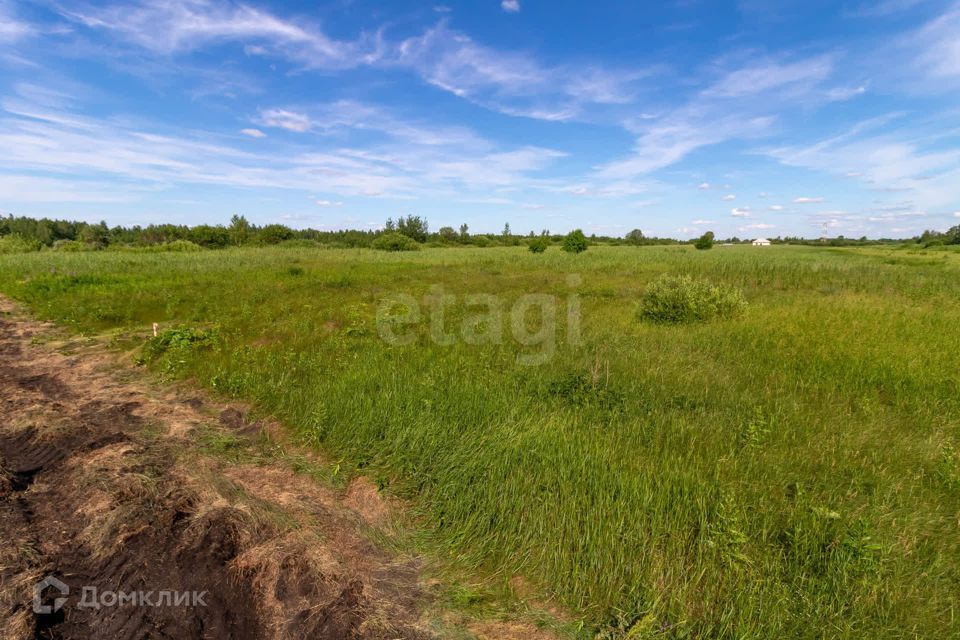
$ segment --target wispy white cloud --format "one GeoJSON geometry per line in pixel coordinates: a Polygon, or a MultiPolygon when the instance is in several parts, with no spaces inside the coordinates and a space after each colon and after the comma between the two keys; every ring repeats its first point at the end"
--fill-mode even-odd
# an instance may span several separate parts
{"type": "Polygon", "coordinates": [[[870,2],[865,3],[854,9],[847,12],[848,17],[882,17],[905,11],[925,2],[925,0],[882,0],[878,1],[870,2]]]}
{"type": "Polygon", "coordinates": [[[837,102],[841,101],[845,101],[866,93],[867,89],[863,84],[858,86],[846,87],[837,87],[827,90],[825,95],[828,100],[837,102]]]}
{"type": "Polygon", "coordinates": [[[730,194],[723,196],[722,200],[727,201],[732,201],[736,199],[736,195],[734,194],[730,194]]]}
{"type": "Polygon", "coordinates": [[[796,197],[791,201],[795,204],[803,204],[820,203],[824,202],[824,197],[808,197],[802,196],[800,197],[796,197]]]}
{"type": "Polygon", "coordinates": [[[62,6],[60,12],[67,19],[91,29],[108,30],[130,42],[155,52],[165,54],[197,50],[211,44],[227,42],[242,42],[247,45],[253,40],[260,53],[276,52],[308,66],[326,68],[344,68],[372,62],[380,56],[378,37],[365,35],[354,41],[339,41],[325,35],[320,29],[304,25],[302,21],[285,20],[269,12],[247,5],[207,0],[160,0],[152,2],[106,5],[90,5],[80,2],[62,6]]]}
{"type": "Polygon", "coordinates": [[[705,190],[710,189],[711,187],[710,183],[704,182],[703,182],[698,185],[698,189],[705,190]]]}
{"type": "MultiPolygon", "coordinates": [[[[834,65],[833,56],[826,54],[784,63],[767,58],[741,60],[738,67],[721,72],[719,80],[710,80],[705,88],[694,94],[684,105],[653,119],[627,122],[628,128],[638,133],[634,154],[629,158],[612,162],[600,168],[601,175],[625,177],[645,174],[677,163],[698,149],[732,140],[748,140],[771,134],[780,115],[810,101],[823,101],[822,83],[830,77],[834,65]]],[[[710,68],[730,66],[728,61],[719,61],[710,68]]]]}
{"type": "Polygon", "coordinates": [[[315,200],[315,204],[322,207],[337,207],[342,206],[343,202],[341,201],[334,201],[322,199],[317,199],[319,200],[315,200]]]}
{"type": "Polygon", "coordinates": [[[686,109],[673,116],[649,126],[638,138],[633,155],[629,158],[612,162],[599,168],[599,175],[606,177],[624,178],[642,175],[671,165],[681,160],[697,149],[739,137],[753,138],[769,129],[775,119],[769,115],[745,118],[735,115],[722,116],[718,114],[716,120],[696,114],[699,109],[686,109]]]}
{"type": "Polygon", "coordinates": [[[266,136],[264,132],[258,129],[254,128],[245,128],[240,130],[240,133],[251,137],[258,138],[262,138],[266,136]]]}
{"type": "Polygon", "coordinates": [[[766,151],[769,155],[788,165],[805,167],[857,180],[873,190],[892,193],[906,193],[922,207],[933,208],[954,205],[960,198],[960,146],[951,143],[949,130],[942,132],[940,120],[930,123],[931,132],[924,132],[922,127],[902,128],[894,132],[877,133],[880,128],[902,117],[902,114],[892,114],[862,122],[837,135],[803,146],[783,147],[766,151]]]}
{"type": "MultiPolygon", "coordinates": [[[[608,64],[546,65],[527,53],[505,51],[480,44],[464,33],[449,28],[445,19],[416,36],[390,41],[381,30],[361,33],[353,40],[339,40],[301,19],[288,19],[252,6],[216,0],[162,0],[109,6],[76,3],[60,10],[64,18],[89,29],[108,31],[121,40],[165,56],[196,51],[213,44],[234,43],[248,55],[281,57],[302,68],[341,69],[374,65],[379,68],[412,70],[428,83],[485,107],[508,114],[546,120],[567,120],[579,115],[584,105],[628,104],[636,94],[635,82],[650,75],[653,69],[611,69],[608,64]]],[[[518,0],[507,0],[502,4],[507,11],[520,10],[518,0]]]]}
{"type": "Polygon", "coordinates": [[[121,203],[136,200],[137,196],[130,191],[142,193],[149,192],[150,188],[134,187],[120,191],[111,181],[64,179],[43,176],[6,174],[0,176],[0,200],[7,202],[52,203],[121,203]]]}
{"type": "MultiPolygon", "coordinates": [[[[216,185],[231,188],[277,188],[357,196],[406,198],[426,196],[455,198],[500,187],[533,189],[550,184],[534,175],[565,154],[559,151],[531,146],[504,148],[478,138],[475,144],[464,146],[460,137],[444,143],[412,142],[412,137],[385,138],[379,145],[354,148],[324,144],[306,153],[300,146],[267,146],[254,153],[230,145],[233,139],[189,130],[176,135],[155,132],[147,123],[136,126],[124,120],[98,120],[65,111],[4,100],[0,114],[0,147],[9,150],[0,157],[0,171],[29,172],[47,177],[68,174],[78,181],[112,182],[118,198],[138,193],[145,187],[163,189],[186,184],[216,185]]],[[[52,183],[58,192],[78,192],[64,189],[68,184],[52,183]]]]}
{"type": "Polygon", "coordinates": [[[312,123],[310,119],[307,115],[284,109],[267,109],[260,112],[260,121],[265,126],[285,129],[290,131],[302,133],[308,130],[312,127],[312,123]]]}
{"type": "Polygon", "coordinates": [[[34,27],[26,23],[17,21],[8,15],[4,15],[0,7],[0,44],[13,43],[22,39],[35,33],[34,27]]]}
{"type": "Polygon", "coordinates": [[[279,127],[299,133],[311,132],[320,135],[345,135],[352,131],[375,132],[386,138],[429,147],[441,147],[447,145],[458,145],[465,149],[476,150],[491,150],[492,144],[467,127],[438,124],[434,122],[402,119],[380,106],[353,100],[338,100],[332,102],[285,108],[262,109],[256,120],[267,126],[279,127]]]}
{"type": "Polygon", "coordinates": [[[519,0],[501,0],[501,8],[505,11],[509,13],[516,13],[520,11],[520,4],[519,0]]]}
{"type": "Polygon", "coordinates": [[[398,54],[393,64],[414,68],[426,82],[453,94],[506,114],[546,120],[567,120],[577,116],[585,104],[621,104],[629,101],[634,93],[633,83],[649,75],[649,71],[618,71],[581,65],[576,68],[545,66],[527,54],[498,50],[483,45],[441,23],[421,35],[404,40],[397,48],[398,54]]]}
{"type": "Polygon", "coordinates": [[[908,43],[919,50],[915,65],[917,71],[934,80],[948,80],[955,81],[960,80],[960,3],[954,3],[946,12],[926,24],[908,37],[908,43]]]}
{"type": "Polygon", "coordinates": [[[826,79],[831,73],[833,66],[832,58],[826,54],[814,58],[788,63],[773,61],[762,61],[730,72],[705,91],[705,95],[723,97],[743,97],[785,88],[811,87],[826,79]]]}
{"type": "Polygon", "coordinates": [[[885,214],[869,216],[866,219],[871,222],[882,222],[886,223],[903,220],[915,217],[926,217],[926,212],[917,212],[913,214],[885,214]]]}
{"type": "Polygon", "coordinates": [[[738,217],[742,218],[751,217],[752,213],[750,207],[740,207],[731,209],[730,215],[734,217],[738,217]]]}

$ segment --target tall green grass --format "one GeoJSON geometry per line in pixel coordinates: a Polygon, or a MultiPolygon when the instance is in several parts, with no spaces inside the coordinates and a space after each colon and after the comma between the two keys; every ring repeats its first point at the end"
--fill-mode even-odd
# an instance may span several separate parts
{"type": "MultiPolygon", "coordinates": [[[[960,253],[878,249],[718,247],[707,253],[684,247],[594,247],[579,256],[552,250],[537,256],[524,248],[428,250],[398,254],[362,250],[250,249],[168,254],[88,253],[0,256],[0,288],[41,315],[86,333],[121,327],[145,332],[152,322],[184,330],[150,351],[152,365],[167,376],[191,377],[224,394],[245,398],[282,418],[306,440],[382,480],[389,490],[409,498],[457,561],[505,580],[518,573],[561,600],[604,637],[749,638],[794,637],[948,638],[960,634],[957,606],[960,574],[960,253]],[[374,319],[380,299],[399,293],[426,295],[433,284],[453,294],[493,293],[509,304],[526,293],[549,293],[563,301],[575,290],[582,306],[582,344],[561,344],[551,362],[540,367],[521,366],[515,357],[526,349],[507,338],[501,345],[434,345],[424,321],[413,345],[388,345],[379,339],[374,319]],[[644,322],[636,312],[646,286],[665,273],[743,289],[749,305],[739,318],[678,326],[644,322]],[[572,290],[567,275],[580,274],[582,282],[572,290]]],[[[450,313],[454,325],[469,311],[458,303],[450,313]]]]}

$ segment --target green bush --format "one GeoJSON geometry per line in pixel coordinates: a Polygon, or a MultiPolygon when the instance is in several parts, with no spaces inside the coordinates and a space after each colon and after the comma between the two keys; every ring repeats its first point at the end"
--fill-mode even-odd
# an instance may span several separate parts
{"type": "Polygon", "coordinates": [[[52,248],[57,251],[72,252],[77,252],[93,250],[93,248],[83,242],[76,240],[64,240],[56,240],[52,246],[52,248]]]}
{"type": "Polygon", "coordinates": [[[199,225],[190,229],[189,234],[189,241],[206,248],[222,248],[228,246],[231,242],[229,231],[221,226],[199,225]]]}
{"type": "Polygon", "coordinates": [[[130,250],[140,251],[148,253],[179,252],[191,252],[202,251],[203,247],[193,242],[186,240],[174,240],[174,241],[145,246],[146,247],[133,248],[130,250]]]}
{"type": "Polygon", "coordinates": [[[712,231],[708,231],[695,241],[695,248],[698,250],[708,250],[712,248],[714,243],[714,234],[712,231]]]}
{"type": "Polygon", "coordinates": [[[528,245],[528,250],[533,253],[537,254],[544,253],[549,246],[549,242],[547,238],[543,237],[538,237],[529,240],[528,245]]]}
{"type": "Polygon", "coordinates": [[[419,243],[407,236],[395,232],[384,234],[374,240],[372,246],[375,250],[390,251],[415,251],[420,249],[419,243]]]}
{"type": "Polygon", "coordinates": [[[565,236],[562,246],[563,251],[571,253],[579,253],[587,250],[588,247],[586,238],[581,229],[576,229],[565,236]]]}
{"type": "Polygon", "coordinates": [[[0,254],[20,253],[27,252],[39,251],[43,244],[38,240],[30,240],[25,238],[18,234],[10,234],[8,235],[0,236],[0,254]]]}
{"type": "Polygon", "coordinates": [[[742,313],[747,303],[740,289],[724,285],[716,285],[693,279],[688,276],[676,276],[664,275],[649,285],[643,296],[639,313],[642,318],[655,322],[668,323],[684,323],[734,317],[742,313]]]}
{"type": "Polygon", "coordinates": [[[159,362],[161,370],[164,374],[175,375],[189,365],[190,360],[198,351],[211,350],[218,346],[220,339],[219,331],[216,327],[207,329],[201,329],[189,327],[182,327],[173,329],[167,329],[145,341],[138,364],[155,363],[159,362]]]}
{"type": "Polygon", "coordinates": [[[288,227],[280,224],[270,224],[263,227],[258,234],[257,239],[260,244],[275,245],[287,240],[293,239],[295,235],[294,231],[288,227]]]}

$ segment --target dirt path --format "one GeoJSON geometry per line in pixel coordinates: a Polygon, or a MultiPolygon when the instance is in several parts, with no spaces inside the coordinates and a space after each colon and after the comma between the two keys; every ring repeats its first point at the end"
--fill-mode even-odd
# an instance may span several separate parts
{"type": "Polygon", "coordinates": [[[390,519],[390,505],[360,479],[343,492],[327,488],[274,462],[234,460],[203,452],[202,437],[257,437],[261,424],[249,424],[242,411],[168,389],[152,388],[145,377],[117,365],[117,358],[99,346],[34,344],[54,335],[52,328],[28,319],[0,297],[0,592],[0,628],[5,638],[254,638],[409,639],[451,637],[423,615],[432,595],[420,577],[417,560],[391,555],[369,540],[369,528],[390,519]],[[34,604],[35,584],[50,576],[70,589],[65,603],[54,582],[34,604]],[[49,607],[50,613],[35,613],[35,603],[49,607]]]}

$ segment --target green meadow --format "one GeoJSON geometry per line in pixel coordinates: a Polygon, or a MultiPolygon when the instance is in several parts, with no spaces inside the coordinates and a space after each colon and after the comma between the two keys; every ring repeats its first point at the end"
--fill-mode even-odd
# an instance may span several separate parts
{"type": "Polygon", "coordinates": [[[578,256],[551,248],[538,256],[522,248],[438,248],[412,252],[278,247],[159,253],[113,251],[0,255],[0,291],[28,306],[35,314],[85,334],[137,335],[140,360],[165,378],[190,379],[225,396],[248,400],[349,471],[374,477],[384,490],[408,500],[422,525],[456,564],[492,583],[523,575],[541,598],[555,597],[583,627],[583,638],[941,638],[960,637],[960,253],[943,249],[718,246],[708,252],[686,247],[593,247],[578,256]],[[666,273],[742,290],[747,307],[738,316],[681,324],[656,323],[637,310],[648,286],[666,273]]]}

